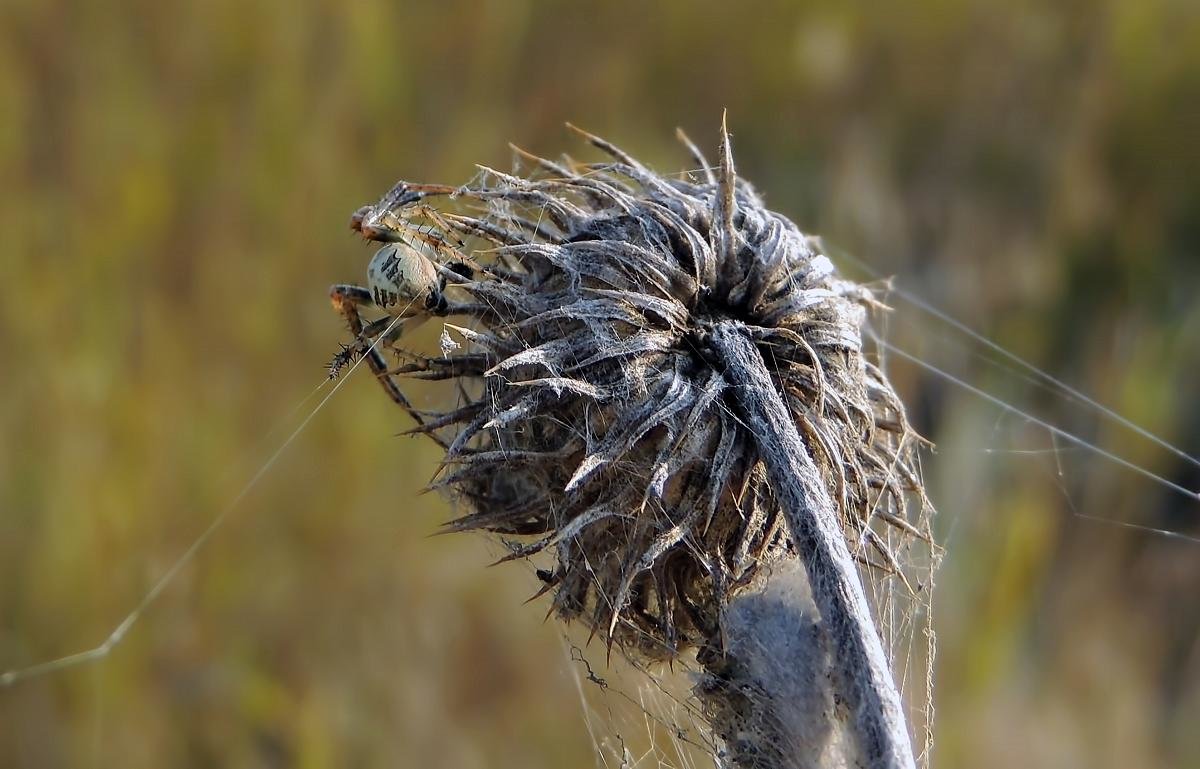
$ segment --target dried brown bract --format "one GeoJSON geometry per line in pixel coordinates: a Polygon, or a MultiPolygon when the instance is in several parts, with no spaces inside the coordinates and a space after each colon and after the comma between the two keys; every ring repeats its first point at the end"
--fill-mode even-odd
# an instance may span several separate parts
{"type": "MultiPolygon", "coordinates": [[[[400,183],[377,205],[356,213],[357,223],[389,217],[420,233],[410,218],[436,210],[437,224],[474,243],[472,270],[440,268],[445,298],[435,314],[451,316],[464,346],[434,358],[416,357],[388,373],[377,356],[371,364],[389,387],[392,374],[460,381],[460,404],[446,413],[418,414],[420,427],[446,447],[445,466],[435,484],[461,504],[465,514],[447,525],[453,531],[482,530],[500,535],[515,560],[551,551],[554,563],[538,572],[560,618],[579,619],[627,652],[659,660],[717,640],[719,611],[729,594],[794,547],[751,434],[728,403],[730,383],[710,352],[709,335],[717,323],[739,321],[756,342],[840,513],[850,551],[882,573],[900,574],[893,543],[926,535],[905,510],[908,495],[924,501],[914,453],[917,440],[885,375],[864,358],[861,330],[874,297],[868,288],[839,278],[817,240],[765,206],[751,186],[736,176],[726,134],[714,169],[681,133],[699,171],[681,178],[661,176],[598,136],[577,132],[611,158],[603,163],[554,162],[516,150],[529,169],[523,176],[484,169],[476,183],[454,189],[400,183]]],[[[334,294],[343,312],[353,312],[344,296],[334,294]]]]}

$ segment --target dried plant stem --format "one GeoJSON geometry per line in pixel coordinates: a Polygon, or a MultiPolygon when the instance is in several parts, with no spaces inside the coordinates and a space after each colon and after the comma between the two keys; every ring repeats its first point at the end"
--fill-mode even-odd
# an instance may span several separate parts
{"type": "MultiPolygon", "coordinates": [[[[583,165],[518,154],[532,169],[525,177],[487,169],[443,202],[458,213],[421,202],[451,189],[403,182],[352,217],[352,228],[388,242],[372,259],[371,288],[334,287],[338,297],[414,295],[429,310],[470,319],[467,325],[450,324],[462,353],[424,359],[414,354],[380,377],[393,401],[408,407],[391,375],[456,381],[459,396],[451,410],[418,415],[418,428],[445,447],[444,467],[435,484],[464,508],[448,531],[484,530],[501,536],[510,560],[548,555],[536,573],[560,620],[582,622],[621,653],[639,661],[674,661],[694,648],[706,672],[697,688],[722,744],[716,757],[737,769],[897,768],[914,766],[900,703],[850,550],[862,542],[881,558],[877,570],[908,585],[898,551],[924,535],[928,514],[904,407],[882,372],[863,355],[862,329],[876,301],[869,288],[840,278],[816,239],[765,206],[750,184],[736,175],[728,132],[722,122],[716,167],[685,140],[702,176],[662,177],[601,137],[578,132],[612,161],[583,165]],[[434,249],[433,257],[399,247],[408,236],[434,249]],[[397,275],[435,275],[416,292],[397,275]],[[460,237],[487,246],[462,254],[460,237]],[[908,495],[922,501],[916,517],[909,516],[908,495]],[[453,262],[431,268],[420,259],[453,262]]],[[[355,306],[338,306],[360,338],[355,306]]]]}
{"type": "Polygon", "coordinates": [[[734,404],[754,437],[774,493],[790,527],[827,634],[834,665],[843,683],[839,688],[852,712],[852,726],[867,767],[883,769],[911,769],[915,764],[899,696],[856,569],[830,497],[817,466],[809,454],[757,348],[739,322],[723,322],[715,325],[709,343],[726,380],[731,384],[734,404]]]}

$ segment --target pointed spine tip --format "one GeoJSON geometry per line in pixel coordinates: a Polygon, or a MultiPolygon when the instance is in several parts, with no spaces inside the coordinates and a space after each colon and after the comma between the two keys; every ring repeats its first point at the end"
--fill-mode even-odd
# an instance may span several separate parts
{"type": "Polygon", "coordinates": [[[717,200],[719,228],[719,238],[718,245],[722,258],[731,260],[735,250],[736,237],[733,224],[736,207],[735,191],[736,183],[736,175],[729,136],[727,128],[726,111],[723,110],[720,130],[718,195],[717,200]]]}

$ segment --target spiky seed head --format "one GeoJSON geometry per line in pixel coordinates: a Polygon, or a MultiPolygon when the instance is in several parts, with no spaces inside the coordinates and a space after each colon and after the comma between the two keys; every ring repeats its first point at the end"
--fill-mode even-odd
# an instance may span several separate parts
{"type": "MultiPolygon", "coordinates": [[[[453,228],[490,246],[475,252],[484,269],[459,283],[449,311],[467,319],[451,327],[464,341],[457,352],[407,368],[416,377],[458,379],[460,403],[418,429],[439,434],[449,446],[436,486],[451,495],[465,513],[446,526],[452,531],[481,530],[500,535],[512,559],[553,556],[537,573],[560,618],[581,620],[609,642],[644,658],[669,659],[686,648],[715,642],[722,603],[775,560],[796,555],[751,436],[730,407],[727,379],[706,352],[707,331],[717,322],[738,319],[752,333],[835,500],[852,550],[884,572],[899,569],[890,543],[920,533],[909,521],[905,499],[914,494],[924,503],[914,452],[917,440],[885,375],[863,355],[862,328],[874,298],[869,288],[839,278],[818,241],[766,206],[748,183],[736,178],[728,135],[722,130],[719,165],[713,169],[684,137],[701,171],[683,178],[661,176],[603,139],[579,132],[612,159],[599,163],[555,162],[517,151],[532,166],[524,176],[483,169],[477,182],[457,189],[440,210],[453,228]]],[[[416,199],[418,186],[400,183],[388,199],[416,199]]]]}

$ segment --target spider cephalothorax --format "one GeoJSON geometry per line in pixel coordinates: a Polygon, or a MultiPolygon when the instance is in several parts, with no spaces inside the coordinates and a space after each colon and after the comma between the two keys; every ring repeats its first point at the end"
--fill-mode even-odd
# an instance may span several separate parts
{"type": "MultiPolygon", "coordinates": [[[[537,572],[560,617],[581,619],[612,642],[651,658],[671,658],[683,648],[714,642],[724,598],[793,547],[752,437],[727,403],[729,384],[706,345],[714,324],[736,321],[755,339],[837,506],[852,552],[879,572],[903,576],[893,551],[904,537],[924,536],[906,517],[906,493],[920,491],[913,450],[917,441],[885,376],[863,356],[860,330],[873,297],[867,288],[838,278],[818,242],[766,207],[750,186],[736,178],[726,141],[717,174],[684,136],[700,175],[662,177],[606,141],[582,134],[612,158],[604,163],[555,162],[516,151],[533,166],[526,177],[485,170],[480,182],[459,188],[398,184],[379,204],[359,210],[352,225],[368,237],[394,243],[419,234],[426,266],[379,282],[426,285],[436,276],[440,302],[425,302],[419,313],[458,316],[462,353],[425,358],[404,352],[405,362],[389,371],[370,344],[386,327],[380,320],[363,328],[356,308],[379,300],[370,290],[336,286],[332,296],[384,386],[446,450],[444,469],[436,484],[465,508],[449,530],[483,530],[499,534],[515,559],[552,551],[553,562],[537,572]],[[460,403],[432,415],[412,410],[392,376],[459,380],[460,403]],[[445,266],[466,263],[465,246],[448,233],[482,242],[474,272],[445,266]],[[476,209],[469,215],[432,208],[426,201],[436,195],[476,209]],[[435,224],[427,230],[413,228],[414,217],[435,224]]],[[[381,303],[391,316],[398,302],[389,293],[381,303]]]]}

